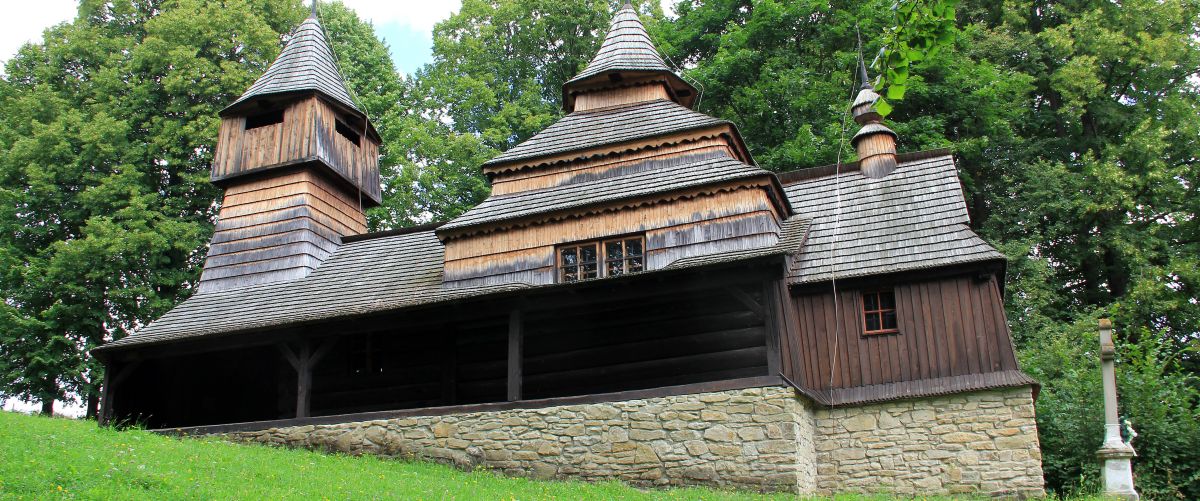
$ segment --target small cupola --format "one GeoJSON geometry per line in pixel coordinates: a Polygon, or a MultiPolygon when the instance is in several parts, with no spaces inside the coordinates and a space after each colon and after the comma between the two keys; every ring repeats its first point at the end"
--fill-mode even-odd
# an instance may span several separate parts
{"type": "Polygon", "coordinates": [[[654,45],[631,3],[626,2],[615,14],[608,32],[596,55],[583,71],[563,85],[563,107],[568,113],[656,99],[671,100],[690,108],[697,98],[696,88],[684,80],[669,68],[654,45]]]}
{"type": "Polygon", "coordinates": [[[315,1],[312,14],[293,31],[277,59],[239,99],[220,112],[221,122],[211,170],[211,181],[225,191],[199,285],[201,293],[291,280],[307,276],[338,248],[342,237],[367,231],[365,209],[380,204],[381,188],[378,161],[381,140],[365,114],[353,101],[316,13],[315,1]]]}
{"type": "Polygon", "coordinates": [[[874,90],[866,71],[865,65],[860,55],[859,66],[860,78],[862,82],[859,92],[852,106],[852,115],[855,122],[861,126],[851,141],[856,151],[859,160],[860,170],[865,176],[876,179],[885,177],[897,167],[896,150],[897,134],[882,123],[883,118],[874,106],[880,97],[874,90]]]}

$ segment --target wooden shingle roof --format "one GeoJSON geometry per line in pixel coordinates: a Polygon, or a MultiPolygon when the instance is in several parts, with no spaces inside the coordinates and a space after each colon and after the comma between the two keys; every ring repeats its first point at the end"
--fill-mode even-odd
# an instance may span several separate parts
{"type": "Polygon", "coordinates": [[[583,71],[566,83],[568,84],[584,80],[596,75],[612,71],[624,70],[633,71],[658,71],[671,72],[670,68],[666,65],[650,38],[645,28],[631,4],[627,3],[615,14],[606,37],[596,55],[583,71]]]}
{"type": "Polygon", "coordinates": [[[816,177],[784,185],[787,195],[797,213],[814,221],[811,233],[790,276],[791,283],[810,283],[845,278],[908,271],[982,261],[1001,261],[1006,258],[971,230],[962,189],[952,157],[947,151],[935,155],[902,162],[894,172],[881,179],[870,179],[856,170],[816,177]]]}
{"type": "Polygon", "coordinates": [[[540,157],[544,157],[678,132],[720,125],[733,125],[729,122],[712,117],[667,100],[654,100],[606,108],[571,113],[525,141],[483,164],[484,168],[519,161],[530,161],[540,157]]]}
{"type": "Polygon", "coordinates": [[[320,23],[315,16],[310,16],[295,29],[277,58],[260,78],[237,100],[220,113],[224,115],[240,107],[253,98],[268,95],[303,92],[318,92],[344,106],[361,114],[362,112],[354,103],[337,66],[336,60],[320,23]]]}
{"type": "Polygon", "coordinates": [[[570,210],[578,210],[591,206],[671,192],[742,179],[774,177],[769,171],[742,163],[722,152],[707,153],[644,161],[610,170],[601,174],[586,174],[563,185],[508,194],[490,196],[478,205],[439,228],[439,234],[474,226],[488,225],[570,210]]]}
{"type": "MultiPolygon", "coordinates": [[[[319,268],[307,277],[292,281],[197,294],[184,301],[163,316],[129,336],[93,350],[100,352],[126,347],[157,344],[303,325],[308,323],[360,316],[513,291],[536,290],[577,285],[573,284],[532,285],[520,283],[464,288],[442,286],[444,248],[433,231],[425,231],[357,240],[344,244],[319,268]]],[[[656,273],[764,258],[775,255],[795,255],[807,230],[806,220],[796,217],[786,222],[778,245],[709,256],[683,258],[661,270],[587,281],[626,280],[656,273]]]]}

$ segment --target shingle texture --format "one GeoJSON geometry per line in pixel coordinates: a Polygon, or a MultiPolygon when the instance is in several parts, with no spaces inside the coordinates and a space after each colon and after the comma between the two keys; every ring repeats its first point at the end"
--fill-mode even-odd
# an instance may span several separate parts
{"type": "Polygon", "coordinates": [[[317,91],[354,110],[362,112],[353,102],[337,66],[335,58],[326,38],[322,27],[316,17],[310,17],[301,24],[295,30],[278,57],[267,70],[241,97],[227,108],[232,108],[254,97],[273,94],[308,91],[317,91]]]}
{"type": "MultiPolygon", "coordinates": [[[[153,344],[264,329],[394,310],[514,290],[529,290],[571,286],[567,284],[531,285],[519,283],[470,288],[444,287],[442,283],[444,248],[431,230],[408,234],[368,239],[345,244],[328,260],[308,277],[288,282],[196,294],[133,335],[101,347],[101,351],[127,346],[153,344]]],[[[794,217],[783,224],[784,233],[776,246],[714,255],[680,259],[663,270],[673,270],[797,253],[807,227],[806,220],[794,217]]],[[[634,279],[635,275],[597,280],[634,279]]]]}
{"type": "Polygon", "coordinates": [[[575,112],[569,114],[537,134],[484,164],[489,166],[586,149],[710,126],[731,123],[692,110],[668,100],[654,100],[607,108],[575,112]]]}
{"type": "Polygon", "coordinates": [[[814,221],[806,244],[790,274],[791,283],[821,282],[826,280],[907,271],[973,262],[1004,259],[1003,255],[985,242],[971,230],[959,179],[951,156],[947,154],[903,163],[894,172],[882,179],[871,179],[855,171],[809,179],[785,186],[785,191],[797,213],[814,221]]]}
{"type": "Polygon", "coordinates": [[[581,176],[561,186],[488,197],[483,202],[441,227],[439,231],[456,230],[468,227],[524,218],[659,193],[664,193],[734,180],[768,176],[770,172],[743,163],[721,152],[709,154],[690,155],[662,160],[649,160],[612,170],[599,175],[581,176]]]}
{"type": "Polygon", "coordinates": [[[671,72],[670,68],[665,64],[632,6],[627,3],[615,15],[608,33],[597,54],[581,73],[568,82],[568,84],[610,71],[626,70],[641,71],[660,71],[671,72]]]}

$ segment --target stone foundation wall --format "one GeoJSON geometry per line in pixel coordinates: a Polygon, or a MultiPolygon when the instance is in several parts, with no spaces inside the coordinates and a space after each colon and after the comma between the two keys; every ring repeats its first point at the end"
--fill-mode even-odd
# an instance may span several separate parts
{"type": "Polygon", "coordinates": [[[1044,495],[1041,461],[1031,389],[1025,387],[894,402],[856,407],[817,410],[816,415],[817,436],[818,492],[825,494],[836,492],[882,492],[902,494],[930,494],[981,493],[1022,497],[1044,495]]]}
{"type": "Polygon", "coordinates": [[[232,439],[288,446],[435,460],[469,468],[481,465],[511,474],[547,478],[617,479],[637,485],[707,485],[742,489],[811,492],[816,486],[813,416],[790,388],[768,387],[597,404],[579,405],[283,428],[226,434],[232,439]]]}
{"type": "Polygon", "coordinates": [[[757,490],[775,490],[806,494],[853,491],[910,494],[982,493],[1024,496],[1042,494],[1041,464],[1030,388],[1006,389],[854,407],[829,409],[815,406],[789,388],[768,387],[605,403],[279,428],[226,434],[230,439],[287,446],[433,460],[469,468],[483,466],[510,474],[549,478],[616,479],[642,486],[701,485],[757,490]]]}

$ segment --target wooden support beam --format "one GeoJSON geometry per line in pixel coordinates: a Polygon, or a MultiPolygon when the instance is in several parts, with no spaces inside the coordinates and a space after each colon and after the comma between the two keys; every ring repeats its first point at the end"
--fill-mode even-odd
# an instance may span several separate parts
{"type": "Polygon", "coordinates": [[[298,350],[293,350],[287,343],[279,343],[277,347],[289,363],[295,370],[297,374],[297,390],[296,417],[306,417],[310,416],[311,404],[312,372],[313,368],[333,347],[337,342],[337,338],[331,338],[326,340],[313,350],[311,342],[307,339],[301,341],[298,350]]]}
{"type": "Polygon", "coordinates": [[[98,424],[102,426],[107,425],[111,419],[115,417],[113,410],[113,405],[116,398],[114,393],[114,389],[127,379],[142,362],[139,360],[135,360],[119,366],[116,362],[109,363],[106,367],[102,391],[101,409],[98,418],[98,424]]]}
{"type": "Polygon", "coordinates": [[[445,336],[442,350],[443,356],[442,365],[442,399],[443,405],[454,405],[457,399],[457,383],[456,379],[457,371],[457,345],[458,331],[450,330],[447,336],[445,336]]]}
{"type": "Polygon", "coordinates": [[[731,286],[726,289],[745,307],[760,317],[763,317],[765,311],[762,305],[743,290],[737,286],[731,286]]]}
{"type": "Polygon", "coordinates": [[[311,401],[311,377],[312,373],[310,364],[312,352],[310,343],[306,340],[301,343],[299,351],[297,355],[298,363],[296,366],[298,378],[297,379],[297,394],[296,417],[307,417],[310,415],[311,401]]]}
{"type": "Polygon", "coordinates": [[[763,286],[763,299],[765,307],[763,316],[767,354],[768,376],[780,375],[782,371],[781,346],[781,328],[786,324],[782,320],[782,302],[776,280],[766,280],[763,286]]]}
{"type": "Polygon", "coordinates": [[[508,344],[507,401],[518,401],[522,399],[522,366],[523,344],[523,316],[520,309],[514,309],[510,311],[509,319],[508,344]]]}

